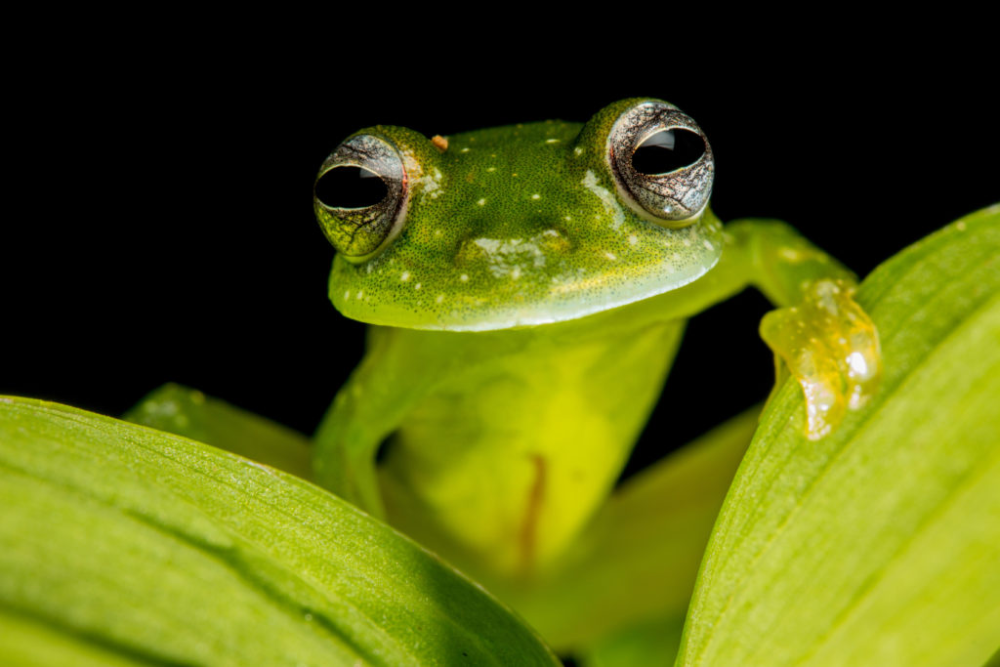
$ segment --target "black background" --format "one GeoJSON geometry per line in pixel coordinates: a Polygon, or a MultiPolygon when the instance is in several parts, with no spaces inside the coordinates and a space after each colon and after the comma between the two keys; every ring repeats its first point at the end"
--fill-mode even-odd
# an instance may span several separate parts
{"type": "MultiPolygon", "coordinates": [[[[788,46],[765,55],[744,44],[717,44],[704,55],[639,43],[537,52],[512,36],[489,61],[474,53],[476,43],[424,42],[411,48],[384,38],[347,46],[319,26],[303,26],[279,44],[264,38],[201,42],[186,33],[146,43],[144,35],[60,51],[57,66],[19,72],[8,86],[8,109],[18,117],[8,130],[6,207],[0,244],[0,392],[55,400],[115,415],[165,381],[185,383],[306,432],[311,431],[362,352],[364,326],[340,317],[326,299],[326,279],[333,253],[311,215],[311,186],[316,169],[334,145],[357,128],[380,123],[404,125],[430,135],[550,118],[584,121],[601,107],[623,97],[650,95],[674,102],[701,123],[718,161],[713,208],[723,221],[751,215],[784,218],[862,275],[907,245],[961,215],[1000,200],[995,54],[933,42],[891,47],[858,32],[810,51],[788,46]],[[337,44],[322,55],[295,55],[285,47],[292,42],[319,44],[337,44]]],[[[693,320],[659,409],[642,443],[638,460],[649,460],[765,396],[772,379],[771,357],[755,333],[767,302],[750,292],[693,320]]]]}

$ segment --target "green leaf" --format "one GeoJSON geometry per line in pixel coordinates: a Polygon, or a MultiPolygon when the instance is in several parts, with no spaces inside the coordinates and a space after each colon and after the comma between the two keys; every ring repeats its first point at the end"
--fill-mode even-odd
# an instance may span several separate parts
{"type": "Polygon", "coordinates": [[[881,389],[866,408],[851,415],[832,436],[813,443],[803,437],[804,410],[799,388],[788,382],[770,404],[724,504],[709,543],[688,616],[678,665],[983,665],[1000,643],[1000,205],[973,214],[914,245],[879,268],[864,283],[857,298],[872,316],[881,334],[885,373],[881,389]]]}
{"type": "Polygon", "coordinates": [[[404,537],[332,495],[297,478],[183,438],[55,404],[24,399],[0,398],[0,630],[4,636],[17,632],[18,641],[0,641],[0,663],[98,664],[110,654],[117,663],[243,665],[559,664],[530,630],[471,582],[404,537]]]}

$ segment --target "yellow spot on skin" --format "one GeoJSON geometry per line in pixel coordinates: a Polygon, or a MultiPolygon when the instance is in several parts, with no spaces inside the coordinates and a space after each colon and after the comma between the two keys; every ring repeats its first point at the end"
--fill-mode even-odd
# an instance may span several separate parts
{"type": "Polygon", "coordinates": [[[783,259],[791,263],[799,263],[805,259],[804,255],[794,248],[784,247],[779,250],[779,256],[783,259]]]}
{"type": "Polygon", "coordinates": [[[448,147],[448,139],[439,135],[436,135],[430,139],[431,143],[442,153],[446,151],[448,147]]]}

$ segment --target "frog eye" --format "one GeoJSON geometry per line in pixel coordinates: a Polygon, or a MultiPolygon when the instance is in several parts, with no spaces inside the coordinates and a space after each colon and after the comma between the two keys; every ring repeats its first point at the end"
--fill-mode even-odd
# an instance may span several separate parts
{"type": "Polygon", "coordinates": [[[702,131],[691,118],[671,105],[661,102],[643,102],[623,113],[614,124],[608,138],[608,160],[618,188],[619,195],[638,214],[649,221],[668,227],[682,227],[696,222],[708,201],[714,177],[714,161],[710,146],[702,131]]]}
{"type": "Polygon", "coordinates": [[[324,233],[339,253],[351,262],[359,262],[370,258],[389,244],[400,231],[405,214],[408,190],[408,182],[401,156],[395,147],[380,137],[362,134],[353,136],[338,146],[321,167],[314,186],[314,210],[324,233]]]}

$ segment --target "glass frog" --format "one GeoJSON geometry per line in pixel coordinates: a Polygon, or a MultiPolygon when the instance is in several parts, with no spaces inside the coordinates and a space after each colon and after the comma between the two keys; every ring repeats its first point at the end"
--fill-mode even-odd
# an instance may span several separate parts
{"type": "Polygon", "coordinates": [[[477,576],[513,579],[529,577],[554,562],[608,497],[659,394],[676,354],[686,319],[752,284],[779,308],[764,317],[760,333],[775,353],[780,377],[790,371],[800,382],[807,402],[803,427],[811,439],[822,438],[874,391],[881,370],[878,337],[871,320],[853,300],[854,275],[783,222],[754,219],[721,225],[708,206],[715,169],[711,144],[694,120],[670,103],[640,97],[610,104],[584,124],[548,121],[431,138],[401,127],[377,126],[358,131],[340,144],[321,166],[315,186],[315,213],[336,254],[329,282],[330,299],[342,315],[372,324],[366,356],[336,398],[317,434],[313,470],[319,483],[403,530],[477,576]]]}

